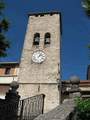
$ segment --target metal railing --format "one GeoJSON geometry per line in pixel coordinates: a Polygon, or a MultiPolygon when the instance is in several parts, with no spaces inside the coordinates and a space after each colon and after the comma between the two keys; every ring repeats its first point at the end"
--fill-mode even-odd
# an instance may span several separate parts
{"type": "Polygon", "coordinates": [[[19,101],[19,105],[18,102],[4,100],[0,99],[0,120],[32,120],[39,115],[43,113],[44,105],[44,96],[45,95],[42,94],[38,95],[24,99],[19,101]]]}
{"type": "Polygon", "coordinates": [[[43,113],[44,105],[44,96],[45,95],[41,94],[39,95],[38,95],[31,97],[21,100],[20,100],[18,108],[18,120],[32,120],[39,115],[43,113]]]}

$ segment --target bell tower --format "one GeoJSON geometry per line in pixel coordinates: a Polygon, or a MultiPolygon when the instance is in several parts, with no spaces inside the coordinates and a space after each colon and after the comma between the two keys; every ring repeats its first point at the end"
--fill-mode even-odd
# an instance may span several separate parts
{"type": "Polygon", "coordinates": [[[47,13],[41,13],[29,14],[29,18],[27,28],[24,45],[22,54],[20,67],[19,80],[20,87],[19,88],[20,95],[25,98],[26,97],[35,96],[33,95],[41,94],[45,94],[45,105],[44,103],[45,112],[50,110],[60,104],[60,90],[58,86],[59,86],[60,82],[60,50],[61,32],[61,20],[60,22],[61,18],[60,13],[56,12],[49,12],[47,13]]]}

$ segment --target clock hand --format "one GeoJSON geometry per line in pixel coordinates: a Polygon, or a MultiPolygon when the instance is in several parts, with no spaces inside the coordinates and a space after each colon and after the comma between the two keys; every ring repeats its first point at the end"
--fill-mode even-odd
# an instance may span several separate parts
{"type": "Polygon", "coordinates": [[[39,54],[39,58],[40,57],[43,55],[39,54]]]}

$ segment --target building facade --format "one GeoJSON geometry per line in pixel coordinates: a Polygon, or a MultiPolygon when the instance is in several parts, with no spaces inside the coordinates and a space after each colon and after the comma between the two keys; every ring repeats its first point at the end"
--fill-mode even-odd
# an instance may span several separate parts
{"type": "Polygon", "coordinates": [[[27,28],[24,45],[22,54],[20,66],[19,81],[20,86],[19,89],[20,95],[24,98],[29,96],[33,96],[39,94],[45,94],[45,112],[50,110],[56,107],[60,102],[60,91],[59,87],[60,81],[60,62],[61,64],[60,57],[60,51],[61,33],[61,17],[59,13],[57,12],[51,12],[49,13],[43,13],[33,14],[29,14],[29,18],[27,28]]]}
{"type": "Polygon", "coordinates": [[[4,98],[7,91],[8,91],[10,83],[13,81],[17,81],[18,79],[19,67],[19,63],[15,62],[0,62],[0,98],[4,98]]]}

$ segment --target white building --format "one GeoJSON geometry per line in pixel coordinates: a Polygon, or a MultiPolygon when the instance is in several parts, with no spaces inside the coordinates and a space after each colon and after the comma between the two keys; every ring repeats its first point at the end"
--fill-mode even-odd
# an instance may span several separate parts
{"type": "Polygon", "coordinates": [[[5,97],[5,93],[8,91],[10,83],[13,81],[17,81],[18,77],[19,69],[19,63],[17,62],[0,62],[0,98],[4,98],[5,97]]]}

